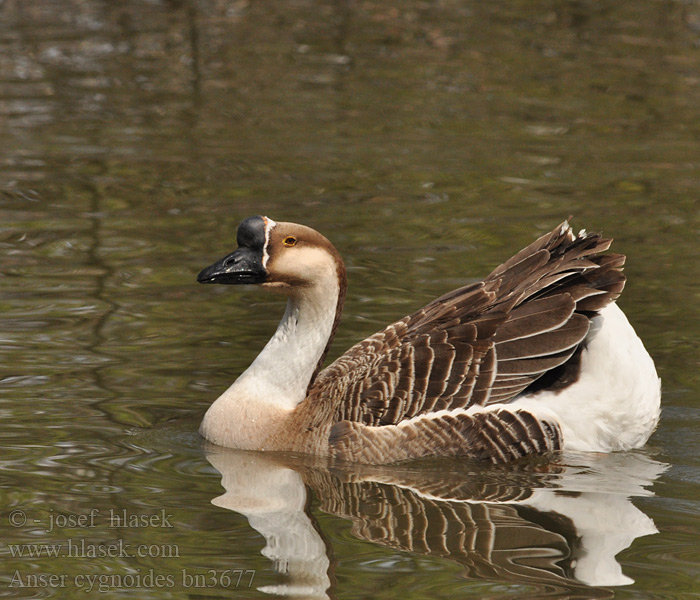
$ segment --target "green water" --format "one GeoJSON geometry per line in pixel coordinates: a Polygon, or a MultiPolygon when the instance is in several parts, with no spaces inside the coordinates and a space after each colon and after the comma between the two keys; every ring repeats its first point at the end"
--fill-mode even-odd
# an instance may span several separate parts
{"type": "Polygon", "coordinates": [[[700,5],[696,2],[268,2],[184,0],[118,3],[94,0],[0,0],[0,529],[0,597],[123,597],[190,598],[211,597],[452,598],[686,598],[700,595],[700,413],[698,409],[700,117],[700,5]],[[615,456],[564,456],[553,464],[530,463],[506,468],[439,460],[385,469],[333,469],[302,457],[258,456],[205,448],[196,430],[209,403],[249,364],[274,329],[283,309],[278,298],[194,282],[197,271],[234,247],[236,224],[253,213],[308,224],[332,239],[347,262],[350,290],[332,356],[445,291],[478,277],[571,214],[574,226],[604,231],[627,256],[628,283],[620,303],[655,358],[664,387],[662,423],[644,450],[615,456]]]}

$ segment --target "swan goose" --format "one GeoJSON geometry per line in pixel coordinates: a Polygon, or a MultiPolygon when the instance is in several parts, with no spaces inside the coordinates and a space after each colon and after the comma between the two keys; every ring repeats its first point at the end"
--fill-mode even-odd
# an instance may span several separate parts
{"type": "Polygon", "coordinates": [[[527,455],[562,450],[607,452],[642,446],[656,427],[660,411],[660,383],[652,359],[615,301],[624,287],[623,254],[603,254],[613,241],[583,230],[576,236],[567,221],[535,241],[480,281],[454,290],[352,347],[325,369],[321,368],[339,322],[346,291],[346,272],[340,254],[324,236],[308,227],[255,215],[242,221],[237,232],[238,249],[199,273],[199,283],[254,284],[287,296],[286,309],[278,328],[256,359],[207,410],[199,432],[214,444],[242,449],[303,452],[363,463],[386,463],[430,455],[467,456],[501,463],[527,455]]]}

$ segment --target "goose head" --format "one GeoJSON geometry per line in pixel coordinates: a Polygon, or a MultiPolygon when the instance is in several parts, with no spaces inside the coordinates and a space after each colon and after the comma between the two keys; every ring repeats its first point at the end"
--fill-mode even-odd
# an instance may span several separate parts
{"type": "Polygon", "coordinates": [[[342,290],[346,285],[345,267],[337,251],[325,237],[311,228],[293,223],[277,222],[263,216],[253,216],[241,221],[237,231],[237,249],[200,272],[197,278],[198,282],[235,285],[246,284],[257,284],[265,288],[291,295],[302,293],[310,288],[327,285],[332,282],[342,290]]]}

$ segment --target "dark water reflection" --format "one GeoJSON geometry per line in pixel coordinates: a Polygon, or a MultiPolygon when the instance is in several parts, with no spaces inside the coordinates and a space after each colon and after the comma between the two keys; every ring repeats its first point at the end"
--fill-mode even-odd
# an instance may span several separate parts
{"type": "Polygon", "coordinates": [[[213,504],[243,514],[267,542],[261,553],[275,563],[275,570],[285,575],[285,582],[260,591],[294,597],[333,597],[333,550],[316,521],[306,491],[312,492],[316,509],[352,521],[351,535],[397,552],[450,559],[464,568],[463,578],[499,582],[504,589],[530,590],[531,595],[558,594],[568,597],[593,598],[614,597],[614,593],[602,587],[632,584],[633,580],[623,574],[615,555],[629,547],[636,538],[658,533],[653,521],[630,502],[632,497],[650,496],[649,486],[669,467],[638,452],[609,456],[581,455],[564,456],[556,463],[511,466],[498,472],[461,461],[432,460],[405,466],[375,467],[328,465],[302,457],[269,456],[210,447],[206,457],[221,474],[225,494],[212,500],[213,504]]]}
{"type": "Polygon", "coordinates": [[[698,593],[700,488],[698,347],[700,130],[700,6],[695,2],[327,2],[259,3],[242,0],[161,0],[117,3],[104,0],[0,0],[0,528],[0,597],[63,597],[86,589],[75,584],[78,574],[106,575],[104,598],[136,589],[157,597],[260,596],[256,589],[303,585],[338,598],[609,596],[624,598],[688,597],[698,593]],[[195,285],[194,275],[232,243],[238,220],[259,212],[315,226],[333,240],[347,261],[351,290],[332,355],[447,290],[480,275],[571,213],[576,225],[615,236],[615,248],[627,254],[629,281],[621,303],[655,358],[664,383],[662,424],[646,450],[615,457],[565,457],[554,466],[524,465],[505,470],[442,463],[370,472],[327,467],[298,459],[204,452],[195,430],[207,406],[252,359],[273,330],[282,311],[277,298],[195,285]],[[285,576],[270,540],[287,538],[254,516],[266,473],[272,473],[298,524],[310,523],[318,536],[285,576]],[[173,555],[66,556],[67,540],[102,549],[114,543],[178,547],[173,555]],[[157,517],[165,508],[173,526],[110,528],[109,511],[157,517]],[[405,519],[420,512],[445,525],[445,548],[436,533],[427,543],[405,519]],[[66,576],[66,587],[11,585],[16,574],[66,576]],[[51,517],[88,515],[97,509],[95,527],[48,527],[51,517]],[[18,544],[63,545],[56,555],[14,556],[18,544]],[[220,577],[227,570],[255,570],[254,584],[233,587],[220,577]],[[452,482],[460,496],[445,498],[435,486],[452,482]],[[172,586],[143,579],[148,574],[174,577],[172,586]],[[11,511],[24,511],[27,523],[12,525],[11,511]],[[250,486],[250,507],[234,504],[250,486]],[[511,496],[482,497],[502,485],[511,496]]]}

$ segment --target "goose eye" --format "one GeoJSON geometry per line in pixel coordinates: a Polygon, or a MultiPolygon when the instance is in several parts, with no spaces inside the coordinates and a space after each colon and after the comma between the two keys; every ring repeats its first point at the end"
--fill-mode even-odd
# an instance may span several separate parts
{"type": "Polygon", "coordinates": [[[283,244],[288,247],[292,247],[296,245],[297,241],[297,239],[293,236],[288,236],[283,239],[283,244]]]}

